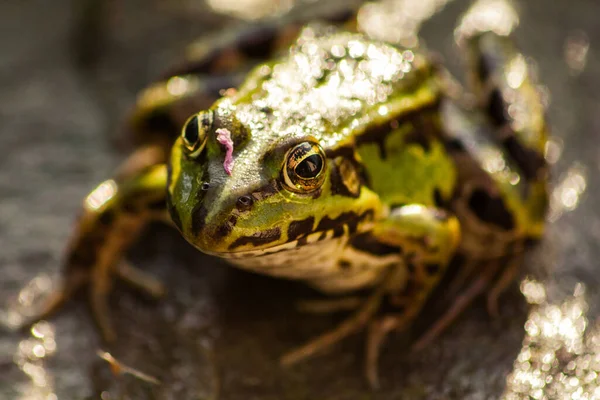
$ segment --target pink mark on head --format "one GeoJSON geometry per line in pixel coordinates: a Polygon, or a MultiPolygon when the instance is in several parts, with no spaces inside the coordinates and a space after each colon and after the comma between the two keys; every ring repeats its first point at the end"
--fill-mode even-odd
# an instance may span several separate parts
{"type": "Polygon", "coordinates": [[[233,150],[233,142],[231,138],[231,133],[228,129],[222,128],[216,129],[217,136],[216,138],[219,143],[225,146],[226,150],[225,160],[223,165],[225,172],[230,176],[232,172],[233,162],[233,156],[232,158],[233,150]]]}

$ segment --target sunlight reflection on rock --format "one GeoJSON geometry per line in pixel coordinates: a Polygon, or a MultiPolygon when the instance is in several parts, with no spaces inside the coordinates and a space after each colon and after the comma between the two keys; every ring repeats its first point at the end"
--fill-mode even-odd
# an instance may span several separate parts
{"type": "Polygon", "coordinates": [[[398,43],[406,47],[413,47],[419,44],[417,35],[422,24],[440,10],[452,0],[384,0],[379,2],[369,3],[362,7],[357,18],[359,28],[373,38],[398,43]]]}
{"type": "Polygon", "coordinates": [[[52,400],[57,399],[54,389],[54,384],[52,375],[47,371],[44,364],[44,360],[56,351],[55,333],[53,327],[45,321],[41,321],[31,328],[31,336],[20,341],[12,361],[27,375],[29,376],[30,380],[26,386],[21,389],[21,396],[17,399],[22,400],[52,400]]]}
{"type": "Polygon", "coordinates": [[[521,285],[521,290],[528,302],[534,306],[525,325],[526,335],[519,355],[515,361],[513,370],[507,379],[507,385],[503,398],[507,400],[528,399],[600,399],[599,379],[600,363],[600,324],[596,323],[588,329],[588,319],[585,315],[589,305],[586,300],[584,284],[578,283],[574,289],[573,294],[557,305],[547,301],[545,284],[526,278],[521,285]]]}
{"type": "Polygon", "coordinates": [[[270,0],[206,0],[207,4],[216,12],[232,15],[238,18],[249,20],[254,20],[268,16],[276,15],[287,11],[297,2],[294,0],[280,0],[276,1],[270,0]]]}
{"type": "Polygon", "coordinates": [[[550,200],[550,207],[548,219],[551,223],[555,221],[565,212],[574,210],[578,205],[582,196],[586,189],[587,185],[587,171],[585,167],[579,164],[575,164],[566,171],[561,177],[551,193],[550,200]]]}
{"type": "Polygon", "coordinates": [[[578,30],[573,32],[566,38],[564,48],[564,58],[573,75],[578,75],[583,71],[587,63],[587,59],[590,43],[589,38],[585,32],[578,30]]]}

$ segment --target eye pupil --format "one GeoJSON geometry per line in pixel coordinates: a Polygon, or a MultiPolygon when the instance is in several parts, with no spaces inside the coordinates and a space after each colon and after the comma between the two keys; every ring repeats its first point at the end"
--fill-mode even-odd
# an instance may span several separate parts
{"type": "Polygon", "coordinates": [[[325,181],[327,175],[322,171],[326,170],[327,161],[324,151],[318,143],[306,141],[298,144],[289,151],[282,172],[282,179],[287,188],[293,192],[298,193],[310,193],[319,189],[325,181]]]}
{"type": "Polygon", "coordinates": [[[321,156],[317,154],[313,154],[302,161],[295,169],[295,173],[302,178],[313,178],[317,176],[320,172],[323,166],[323,161],[321,156]]]}
{"type": "Polygon", "coordinates": [[[190,145],[194,145],[199,139],[198,119],[199,118],[195,117],[190,120],[185,128],[184,134],[184,138],[190,145]]]}

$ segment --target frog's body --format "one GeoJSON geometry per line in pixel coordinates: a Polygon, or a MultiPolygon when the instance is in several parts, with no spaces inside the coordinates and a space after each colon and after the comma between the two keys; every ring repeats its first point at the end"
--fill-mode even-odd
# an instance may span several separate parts
{"type": "Polygon", "coordinates": [[[510,280],[526,243],[541,236],[546,202],[546,173],[542,151],[546,141],[542,105],[527,74],[522,58],[506,38],[487,32],[468,39],[474,58],[474,89],[482,110],[464,110],[448,94],[444,74],[421,49],[405,49],[319,24],[303,28],[288,53],[255,67],[237,90],[227,90],[210,108],[199,78],[214,63],[215,54],[197,60],[143,93],[132,120],[139,131],[160,133],[141,137],[148,142],[133,155],[116,179],[104,183],[85,200],[86,211],[70,249],[65,290],[47,307],[49,312],[83,282],[91,283],[92,303],[105,337],[113,338],[105,300],[112,273],[159,294],[161,286],[118,260],[146,221],[164,217],[166,211],[186,239],[203,252],[219,256],[252,271],[303,281],[329,294],[346,294],[371,288],[373,293],[349,321],[286,358],[287,363],[309,354],[371,321],[368,357],[370,379],[375,380],[374,367],[379,343],[387,331],[404,328],[419,312],[452,259],[464,281],[470,281],[449,312],[431,331],[430,337],[443,328],[478,294],[490,287],[490,307],[510,280]],[[383,300],[399,308],[395,314],[374,318],[383,300]],[[517,85],[506,80],[510,68],[518,68],[522,76],[517,85]],[[508,107],[524,109],[517,119],[508,107]],[[182,134],[172,144],[173,127],[182,134]],[[504,270],[495,286],[492,281],[500,269],[504,270]],[[193,114],[181,128],[183,115],[193,114]]]}

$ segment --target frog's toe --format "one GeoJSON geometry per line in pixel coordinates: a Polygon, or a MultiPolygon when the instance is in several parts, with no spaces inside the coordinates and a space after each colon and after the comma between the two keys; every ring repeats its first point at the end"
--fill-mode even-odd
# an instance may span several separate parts
{"type": "Polygon", "coordinates": [[[165,296],[166,292],[166,289],[163,283],[152,275],[150,275],[126,261],[122,260],[114,272],[123,280],[134,287],[148,294],[154,298],[159,299],[165,296]]]}
{"type": "Polygon", "coordinates": [[[370,323],[366,344],[365,361],[365,375],[370,386],[374,389],[379,389],[379,375],[378,371],[379,357],[381,351],[381,347],[388,334],[394,330],[398,330],[404,327],[406,320],[403,315],[387,315],[370,323]]]}
{"type": "Polygon", "coordinates": [[[304,345],[287,353],[281,357],[280,362],[281,366],[290,366],[308,358],[332,346],[348,336],[357,332],[366,326],[372,320],[379,309],[386,289],[385,285],[380,285],[361,305],[354,313],[334,329],[323,334],[313,339],[304,345]]]}
{"type": "Polygon", "coordinates": [[[471,305],[474,300],[488,289],[494,277],[501,265],[497,261],[489,265],[487,269],[480,274],[454,301],[451,307],[446,311],[444,315],[435,322],[412,346],[412,351],[415,352],[422,350],[431,343],[444,331],[471,305]]]}
{"type": "Polygon", "coordinates": [[[499,309],[498,302],[500,297],[514,280],[518,274],[520,265],[522,264],[522,254],[518,254],[513,258],[503,270],[500,276],[493,285],[487,295],[487,308],[489,315],[495,318],[499,318],[499,309]]]}
{"type": "Polygon", "coordinates": [[[92,310],[92,314],[100,331],[103,340],[108,343],[112,343],[116,341],[117,337],[116,332],[113,327],[110,309],[108,302],[108,296],[109,292],[102,286],[93,284],[90,291],[90,305],[92,310]]]}

